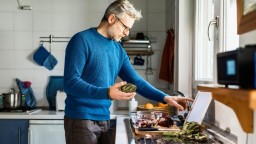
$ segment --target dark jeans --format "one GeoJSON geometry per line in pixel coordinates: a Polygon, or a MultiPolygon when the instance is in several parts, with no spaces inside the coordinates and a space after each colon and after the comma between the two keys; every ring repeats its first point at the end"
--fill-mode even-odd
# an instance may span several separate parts
{"type": "Polygon", "coordinates": [[[64,118],[64,126],[65,132],[66,144],[109,144],[110,142],[109,134],[108,133],[109,125],[109,121],[96,121],[80,119],[72,119],[65,117],[64,118]]]}

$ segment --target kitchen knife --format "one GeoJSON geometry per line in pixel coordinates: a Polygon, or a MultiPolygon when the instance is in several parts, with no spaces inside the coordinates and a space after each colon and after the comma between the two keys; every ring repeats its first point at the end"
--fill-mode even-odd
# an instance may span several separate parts
{"type": "Polygon", "coordinates": [[[158,131],[158,128],[146,127],[140,127],[139,126],[138,131],[158,131]]]}

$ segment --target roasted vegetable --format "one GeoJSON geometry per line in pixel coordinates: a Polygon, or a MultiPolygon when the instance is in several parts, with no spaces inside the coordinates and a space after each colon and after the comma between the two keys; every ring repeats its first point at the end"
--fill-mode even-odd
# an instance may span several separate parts
{"type": "Polygon", "coordinates": [[[159,119],[158,125],[162,126],[163,127],[169,127],[173,126],[174,123],[170,116],[166,116],[168,117],[163,118],[165,117],[159,119]]]}
{"type": "Polygon", "coordinates": [[[126,84],[121,87],[121,91],[124,92],[128,93],[135,92],[137,88],[136,86],[130,83],[128,83],[126,84]]]}
{"type": "Polygon", "coordinates": [[[182,129],[183,133],[188,134],[195,134],[201,132],[201,126],[196,122],[188,122],[186,123],[185,123],[182,129]]]}

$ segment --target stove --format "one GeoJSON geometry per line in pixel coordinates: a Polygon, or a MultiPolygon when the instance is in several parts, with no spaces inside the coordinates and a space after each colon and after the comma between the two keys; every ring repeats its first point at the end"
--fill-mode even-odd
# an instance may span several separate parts
{"type": "Polygon", "coordinates": [[[25,107],[20,107],[15,109],[14,109],[0,108],[0,112],[9,112],[20,113],[30,111],[35,109],[33,109],[25,107]]]}
{"type": "Polygon", "coordinates": [[[4,108],[0,109],[0,112],[16,112],[14,113],[24,112],[27,110],[23,109],[2,109],[4,108]]]}
{"type": "Polygon", "coordinates": [[[20,108],[14,109],[0,108],[0,112],[26,112],[24,111],[29,110],[27,109],[22,107],[20,108]]]}

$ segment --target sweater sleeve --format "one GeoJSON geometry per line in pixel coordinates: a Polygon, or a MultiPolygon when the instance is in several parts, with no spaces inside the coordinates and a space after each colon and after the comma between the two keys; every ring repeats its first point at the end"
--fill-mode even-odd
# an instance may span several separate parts
{"type": "Polygon", "coordinates": [[[86,42],[85,41],[79,34],[74,35],[71,39],[67,46],[66,50],[64,70],[64,89],[67,94],[70,95],[78,97],[85,97],[95,99],[108,99],[108,88],[106,87],[97,87],[88,83],[81,78],[82,73],[88,57],[89,53],[86,42]]]}
{"type": "Polygon", "coordinates": [[[121,79],[133,84],[137,86],[137,88],[136,92],[137,92],[144,97],[152,100],[160,102],[164,102],[164,97],[169,95],[157,89],[145,80],[140,76],[138,74],[135,70],[130,63],[128,56],[126,54],[126,57],[122,65],[119,75],[121,79]]]}

